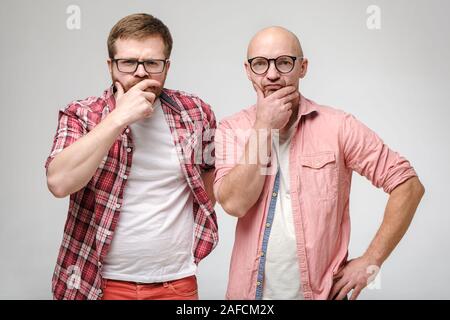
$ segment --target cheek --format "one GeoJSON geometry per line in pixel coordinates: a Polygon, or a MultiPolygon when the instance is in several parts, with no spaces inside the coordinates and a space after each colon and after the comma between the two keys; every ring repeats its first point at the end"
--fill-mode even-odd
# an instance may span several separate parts
{"type": "Polygon", "coordinates": [[[259,76],[251,75],[250,78],[251,82],[259,86],[260,87],[262,87],[262,83],[263,77],[259,76]]]}
{"type": "Polygon", "coordinates": [[[152,78],[156,80],[161,83],[161,87],[163,86],[166,78],[166,73],[160,73],[162,74],[157,74],[152,76],[152,78]]]}
{"type": "Polygon", "coordinates": [[[298,87],[299,81],[299,75],[296,74],[285,78],[284,81],[286,86],[292,85],[290,86],[298,87]]]}
{"type": "Polygon", "coordinates": [[[117,81],[121,83],[125,90],[127,90],[130,83],[131,83],[130,78],[133,78],[128,75],[119,73],[117,71],[113,70],[112,74],[112,78],[115,83],[117,81]]]}

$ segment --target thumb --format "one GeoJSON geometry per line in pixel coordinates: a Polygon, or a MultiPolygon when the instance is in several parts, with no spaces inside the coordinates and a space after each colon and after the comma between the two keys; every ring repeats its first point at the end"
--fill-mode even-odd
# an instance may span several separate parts
{"type": "Polygon", "coordinates": [[[115,84],[117,91],[117,99],[118,99],[122,96],[124,95],[124,90],[121,84],[119,84],[121,83],[117,81],[115,84]]]}

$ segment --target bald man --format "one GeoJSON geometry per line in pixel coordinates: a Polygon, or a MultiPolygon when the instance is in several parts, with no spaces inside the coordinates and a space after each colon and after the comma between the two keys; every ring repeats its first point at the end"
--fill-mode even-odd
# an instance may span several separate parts
{"type": "Polygon", "coordinates": [[[215,137],[216,163],[214,192],[217,199],[227,213],[238,218],[230,268],[226,299],[349,299],[355,299],[373,278],[405,233],[424,193],[424,189],[410,163],[403,157],[389,148],[376,134],[348,113],[315,103],[299,93],[299,82],[307,73],[308,61],[304,56],[299,40],[292,32],[280,27],[272,27],[259,31],[250,42],[245,69],[257,95],[256,104],[221,121],[215,137]],[[353,170],[364,176],[375,186],[384,190],[389,196],[381,226],[363,255],[351,260],[347,259],[350,236],[349,197],[353,170]]]}

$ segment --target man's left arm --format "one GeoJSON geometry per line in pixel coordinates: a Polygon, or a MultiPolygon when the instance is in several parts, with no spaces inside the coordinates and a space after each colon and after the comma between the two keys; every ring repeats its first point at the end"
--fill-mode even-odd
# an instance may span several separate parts
{"type": "Polygon", "coordinates": [[[378,136],[355,118],[349,115],[344,122],[341,132],[343,147],[347,165],[354,170],[365,176],[377,187],[382,187],[384,191],[390,194],[385,210],[383,221],[374,238],[365,253],[360,257],[349,261],[335,276],[335,282],[331,291],[330,298],[341,300],[353,289],[350,300],[355,300],[363,289],[374,279],[378,271],[405,234],[412,220],[424,192],[424,188],[414,170],[406,159],[402,157],[397,153],[388,148],[378,136]]]}
{"type": "Polygon", "coordinates": [[[202,170],[201,177],[204,184],[205,190],[214,208],[216,201],[213,190],[214,179],[215,159],[215,153],[214,138],[216,127],[217,127],[215,115],[210,106],[201,100],[200,99],[201,106],[205,116],[203,123],[202,130],[202,163],[200,164],[201,172],[202,170]]]}
{"type": "Polygon", "coordinates": [[[412,220],[419,203],[424,193],[424,187],[416,176],[409,179],[394,189],[390,195],[386,206],[383,221],[369,247],[363,256],[349,261],[343,269],[335,276],[337,281],[333,287],[330,297],[335,297],[336,300],[342,300],[352,290],[353,290],[350,300],[355,300],[361,292],[375,277],[378,270],[394,249],[405,234],[412,220]]]}

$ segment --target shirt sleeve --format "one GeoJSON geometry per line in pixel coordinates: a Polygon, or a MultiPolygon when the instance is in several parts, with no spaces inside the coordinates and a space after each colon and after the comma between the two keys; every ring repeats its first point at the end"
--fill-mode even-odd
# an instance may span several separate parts
{"type": "Polygon", "coordinates": [[[370,129],[350,114],[346,114],[343,121],[340,132],[340,137],[344,153],[346,165],[353,170],[366,177],[372,184],[378,188],[382,188],[387,193],[391,193],[396,187],[410,178],[417,175],[410,162],[398,153],[392,150],[370,129]]]}
{"type": "Polygon", "coordinates": [[[217,128],[215,138],[215,147],[216,163],[215,176],[213,188],[216,199],[218,196],[218,191],[223,178],[239,163],[239,160],[243,153],[245,146],[246,139],[245,135],[239,135],[230,125],[227,121],[222,121],[217,128]]]}
{"type": "Polygon", "coordinates": [[[216,128],[216,120],[215,115],[210,106],[201,100],[201,104],[204,114],[206,115],[203,126],[202,131],[202,160],[200,165],[201,171],[206,171],[211,170],[215,168],[215,146],[214,139],[216,128]]]}
{"type": "Polygon", "coordinates": [[[56,132],[50,154],[47,159],[45,163],[46,173],[50,163],[55,157],[59,153],[65,148],[69,146],[83,136],[86,132],[85,125],[84,127],[83,123],[76,114],[77,106],[72,104],[63,109],[60,110],[58,116],[58,124],[56,132]]]}

